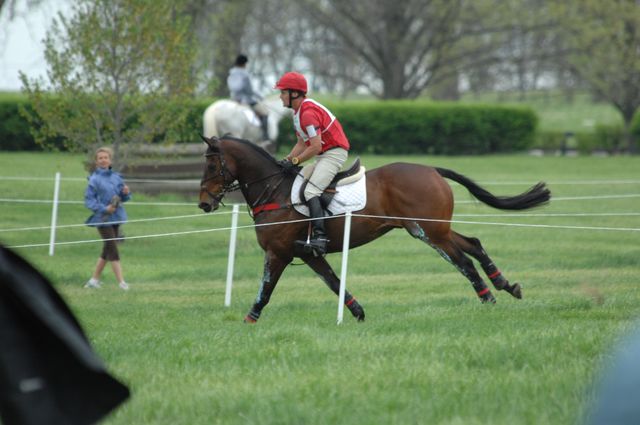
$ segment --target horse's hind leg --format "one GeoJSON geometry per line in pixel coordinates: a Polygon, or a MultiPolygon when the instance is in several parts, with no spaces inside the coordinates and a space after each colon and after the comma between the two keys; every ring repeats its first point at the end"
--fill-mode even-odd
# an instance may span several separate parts
{"type": "Polygon", "coordinates": [[[494,303],[496,302],[495,298],[486,284],[477,271],[473,263],[457,245],[451,240],[450,236],[434,239],[429,238],[422,227],[415,222],[405,224],[406,230],[415,238],[420,240],[426,243],[432,247],[446,260],[453,265],[469,280],[478,296],[483,303],[489,302],[494,303]]]}
{"type": "MultiPolygon", "coordinates": [[[[320,276],[329,288],[337,295],[339,295],[340,280],[336,275],[333,270],[324,257],[310,256],[301,257],[305,263],[320,276]]],[[[365,313],[363,308],[349,292],[345,290],[345,304],[355,318],[359,321],[364,321],[365,317],[365,313]]]]}
{"type": "Polygon", "coordinates": [[[519,283],[510,284],[488,255],[477,238],[468,237],[452,231],[453,239],[456,244],[466,253],[470,255],[476,259],[497,290],[505,290],[516,298],[522,299],[522,291],[519,283]]]}

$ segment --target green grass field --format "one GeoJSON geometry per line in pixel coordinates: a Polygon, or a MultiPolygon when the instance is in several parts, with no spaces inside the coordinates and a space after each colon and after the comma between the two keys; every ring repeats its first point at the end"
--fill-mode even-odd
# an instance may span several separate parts
{"type": "MultiPolygon", "coordinates": [[[[239,230],[232,307],[223,307],[229,231],[219,231],[133,240],[137,236],[229,227],[230,208],[191,218],[131,223],[123,227],[129,240],[120,247],[125,275],[132,288],[129,292],[119,291],[109,270],[101,290],[83,289],[100,250],[100,244],[59,245],[51,258],[46,247],[16,249],[49,277],[77,315],[96,350],[114,374],[131,387],[133,397],[106,420],[104,424],[579,424],[595,396],[593,386],[619,338],[633,328],[640,311],[640,217],[628,214],[640,211],[639,158],[488,156],[483,157],[363,157],[368,169],[400,159],[450,168],[469,176],[500,196],[519,193],[540,179],[548,182],[555,198],[549,206],[515,216],[475,203],[462,187],[452,184],[458,203],[454,220],[480,222],[453,224],[457,231],[478,238],[509,280],[523,283],[523,301],[496,291],[497,305],[480,305],[468,281],[430,248],[398,230],[350,253],[347,286],[367,311],[366,323],[357,323],[349,314],[342,325],[336,326],[337,299],[305,265],[288,267],[258,323],[252,326],[241,323],[256,295],[262,268],[262,255],[251,228],[239,230]],[[632,228],[623,232],[569,227],[632,228]],[[541,227],[507,226],[503,223],[533,225],[541,227]]],[[[0,157],[0,199],[51,199],[55,170],[67,178],[85,178],[80,157],[66,154],[3,153],[0,157]],[[17,176],[47,177],[48,181],[10,180],[17,176]]],[[[51,205],[0,201],[0,241],[9,246],[49,242],[48,230],[5,231],[12,228],[49,226],[51,205]]],[[[148,197],[136,193],[127,210],[131,220],[197,214],[195,193],[188,201],[174,196],[148,197]],[[190,202],[186,205],[146,205],[141,202],[190,202]]],[[[59,225],[81,224],[89,213],[80,204],[62,204],[59,213],[59,225]]],[[[58,229],[58,242],[96,239],[98,232],[83,226],[58,229]]],[[[63,180],[60,199],[82,201],[85,181],[63,180]]],[[[328,258],[339,274],[341,256],[333,254],[328,258]]],[[[252,220],[243,212],[239,224],[250,225],[252,220]]]]}

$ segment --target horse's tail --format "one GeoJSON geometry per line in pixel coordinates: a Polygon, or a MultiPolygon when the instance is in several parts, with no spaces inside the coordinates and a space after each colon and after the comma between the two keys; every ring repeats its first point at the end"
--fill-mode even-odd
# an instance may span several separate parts
{"type": "Polygon", "coordinates": [[[207,107],[203,115],[203,133],[205,137],[220,137],[217,126],[217,121],[215,111],[215,103],[207,107]]]}
{"type": "Polygon", "coordinates": [[[540,182],[521,194],[509,197],[503,196],[495,196],[480,186],[470,179],[451,170],[442,168],[435,167],[435,170],[443,177],[453,180],[467,188],[471,194],[484,203],[494,208],[506,210],[522,210],[532,208],[546,203],[551,199],[551,194],[545,183],[540,182]]]}

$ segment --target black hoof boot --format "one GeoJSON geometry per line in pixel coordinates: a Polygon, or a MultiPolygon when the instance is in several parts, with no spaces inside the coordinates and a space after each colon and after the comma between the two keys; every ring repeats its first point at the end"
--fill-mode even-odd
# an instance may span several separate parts
{"type": "Polygon", "coordinates": [[[507,284],[504,289],[514,297],[518,299],[522,299],[522,291],[520,283],[516,283],[512,285],[507,284]]]}
{"type": "Polygon", "coordinates": [[[365,319],[365,314],[364,310],[360,304],[354,299],[356,298],[352,298],[351,300],[346,302],[345,304],[352,314],[357,320],[359,322],[363,322],[365,319]]]}
{"type": "Polygon", "coordinates": [[[488,304],[486,303],[495,304],[496,302],[496,300],[492,293],[489,291],[484,294],[479,296],[480,299],[483,304],[488,304]]]}

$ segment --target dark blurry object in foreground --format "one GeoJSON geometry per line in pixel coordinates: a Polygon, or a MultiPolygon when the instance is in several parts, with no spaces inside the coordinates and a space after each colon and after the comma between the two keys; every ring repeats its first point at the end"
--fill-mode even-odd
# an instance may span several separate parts
{"type": "Polygon", "coordinates": [[[130,396],[128,388],[110,376],[102,362],[93,351],[79,324],[68,307],[46,278],[22,258],[0,245],[0,419],[3,425],[80,424],[94,424],[130,396]]]}
{"type": "Polygon", "coordinates": [[[590,416],[587,421],[587,425],[635,425],[640,424],[640,327],[636,327],[635,332],[623,339],[616,349],[612,364],[606,369],[599,386],[594,405],[590,416]]]}

